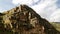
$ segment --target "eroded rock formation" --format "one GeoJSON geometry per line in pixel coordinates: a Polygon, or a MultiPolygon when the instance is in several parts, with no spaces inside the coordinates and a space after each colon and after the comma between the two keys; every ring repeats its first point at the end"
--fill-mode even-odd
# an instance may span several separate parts
{"type": "Polygon", "coordinates": [[[0,30],[4,31],[0,33],[3,34],[9,34],[5,32],[7,31],[12,32],[11,34],[60,34],[60,32],[57,31],[46,19],[44,19],[39,15],[32,9],[26,5],[20,5],[20,6],[12,9],[6,12],[2,13],[0,13],[0,30]]]}

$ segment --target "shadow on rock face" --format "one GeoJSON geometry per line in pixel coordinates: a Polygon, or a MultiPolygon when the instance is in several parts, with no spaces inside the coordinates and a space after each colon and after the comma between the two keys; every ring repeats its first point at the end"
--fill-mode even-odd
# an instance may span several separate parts
{"type": "Polygon", "coordinates": [[[57,31],[46,19],[43,19],[40,15],[37,14],[34,10],[27,6],[27,5],[20,5],[19,7],[13,8],[12,10],[10,10],[7,13],[2,13],[2,14],[0,14],[0,18],[1,18],[1,16],[2,14],[6,14],[2,16],[2,19],[0,19],[1,22],[0,23],[2,24],[0,25],[1,28],[0,30],[2,31],[2,33],[0,33],[0,34],[5,34],[5,33],[8,34],[7,32],[11,33],[11,34],[60,34],[60,32],[57,31]],[[4,32],[4,33],[3,32],[4,32]]]}

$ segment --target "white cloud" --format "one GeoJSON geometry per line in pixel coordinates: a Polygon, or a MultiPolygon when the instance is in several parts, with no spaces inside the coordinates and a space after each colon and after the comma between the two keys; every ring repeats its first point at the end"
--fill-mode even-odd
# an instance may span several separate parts
{"type": "Polygon", "coordinates": [[[55,5],[54,3],[57,1],[48,0],[44,0],[46,1],[43,1],[39,4],[31,7],[36,11],[40,11],[37,13],[44,11],[46,11],[44,10],[48,8],[49,11],[49,7],[51,10],[52,6],[54,10],[55,8],[54,4],[55,5]]]}
{"type": "Polygon", "coordinates": [[[28,4],[28,5],[32,4],[32,0],[13,0],[12,3],[17,4],[28,4]]]}
{"type": "Polygon", "coordinates": [[[30,0],[20,0],[16,1],[18,0],[13,0],[12,3],[15,4],[21,4],[33,5],[32,7],[31,5],[30,7],[32,8],[40,15],[44,18],[45,18],[50,21],[59,21],[60,20],[59,17],[60,19],[59,13],[60,15],[60,7],[59,9],[56,5],[57,0],[40,0],[40,2],[39,2],[35,5],[32,4],[36,3],[38,0],[32,0],[34,1],[30,0]]]}
{"type": "Polygon", "coordinates": [[[38,4],[40,1],[41,0],[13,0],[12,3],[16,5],[17,4],[21,4],[32,5],[38,4]]]}
{"type": "Polygon", "coordinates": [[[5,11],[1,8],[3,7],[0,7],[0,13],[4,12],[5,11]]]}
{"type": "Polygon", "coordinates": [[[54,11],[57,11],[57,7],[55,3],[56,3],[57,0],[46,0],[44,1],[43,1],[39,4],[31,7],[33,8],[33,9],[44,18],[45,18],[50,21],[54,21],[52,20],[54,19],[50,20],[50,19],[55,17],[51,17],[51,15],[56,12],[54,11]]]}
{"type": "Polygon", "coordinates": [[[60,22],[60,9],[56,9],[54,13],[52,13],[50,17],[50,21],[60,22]]]}

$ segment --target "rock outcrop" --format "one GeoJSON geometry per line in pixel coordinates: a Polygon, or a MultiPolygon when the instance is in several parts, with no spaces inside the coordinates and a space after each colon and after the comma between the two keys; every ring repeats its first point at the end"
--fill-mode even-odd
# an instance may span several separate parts
{"type": "Polygon", "coordinates": [[[60,32],[57,31],[47,20],[43,18],[39,15],[32,9],[26,5],[20,5],[20,6],[12,9],[3,13],[0,13],[0,30],[3,32],[0,32],[0,34],[9,34],[7,33],[6,32],[6,31],[12,34],[60,34],[60,32]]]}

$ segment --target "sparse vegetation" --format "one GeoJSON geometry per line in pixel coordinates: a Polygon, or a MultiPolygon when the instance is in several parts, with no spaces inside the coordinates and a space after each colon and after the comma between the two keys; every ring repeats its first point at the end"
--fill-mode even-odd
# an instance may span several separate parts
{"type": "Polygon", "coordinates": [[[41,17],[39,14],[36,13],[34,10],[29,7],[27,5],[22,5],[20,7],[7,11],[7,12],[3,13],[0,14],[0,34],[60,34],[60,32],[58,31],[57,30],[59,30],[60,28],[59,26],[60,24],[59,25],[55,23],[51,23],[50,25],[49,21],[46,20],[47,20],[41,17]],[[20,10],[20,8],[22,9],[20,10]],[[52,25],[54,25],[52,26],[52,25]],[[54,28],[54,27],[56,27],[54,28]],[[55,29],[55,28],[57,28],[55,29]],[[56,29],[58,29],[56,30],[56,29]],[[51,24],[52,24],[52,25],[51,24]],[[54,26],[54,27],[53,26],[54,26]]]}
{"type": "Polygon", "coordinates": [[[60,31],[60,23],[56,22],[51,22],[52,25],[59,31],[60,31]]]}

